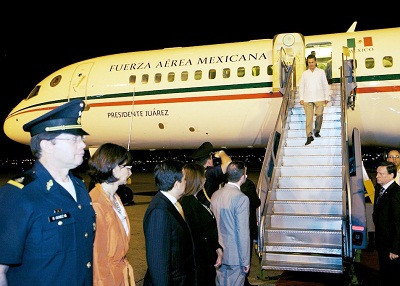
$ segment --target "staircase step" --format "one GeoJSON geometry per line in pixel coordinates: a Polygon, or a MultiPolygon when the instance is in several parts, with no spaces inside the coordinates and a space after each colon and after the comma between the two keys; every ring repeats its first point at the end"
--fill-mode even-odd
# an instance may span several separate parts
{"type": "Polygon", "coordinates": [[[340,185],[340,188],[330,188],[322,189],[319,185],[319,188],[312,189],[296,188],[278,188],[271,194],[270,199],[273,200],[298,200],[323,201],[327,200],[332,201],[342,201],[344,193],[340,185]]]}
{"type": "Polygon", "coordinates": [[[342,188],[342,177],[337,176],[317,177],[307,177],[277,177],[277,188],[306,188],[311,189],[338,188],[342,188]]]}
{"type": "MultiPolygon", "coordinates": [[[[337,120],[323,120],[322,127],[323,128],[341,128],[341,121],[337,120]]],[[[296,121],[294,122],[288,121],[288,128],[291,129],[298,129],[305,128],[305,121],[296,121]]]]}
{"type": "MultiPolygon", "coordinates": [[[[288,116],[291,117],[291,115],[301,114],[305,114],[304,109],[304,107],[298,102],[296,102],[294,107],[290,109],[290,113],[292,113],[288,116]]],[[[341,113],[341,107],[339,106],[332,106],[328,105],[328,106],[324,108],[324,116],[325,118],[325,114],[332,113],[341,113]]]]}
{"type": "Polygon", "coordinates": [[[297,176],[311,176],[309,175],[316,176],[342,176],[342,166],[334,165],[335,166],[329,165],[308,165],[306,166],[303,165],[299,166],[284,166],[276,168],[275,175],[280,177],[291,176],[299,177],[297,176]]]}
{"type": "Polygon", "coordinates": [[[342,216],[334,215],[326,215],[322,216],[316,215],[296,215],[280,214],[274,213],[276,214],[266,214],[264,219],[268,222],[269,228],[284,228],[299,229],[322,230],[342,230],[342,216]]]}
{"type": "Polygon", "coordinates": [[[341,257],[329,256],[312,255],[298,254],[278,254],[264,253],[262,257],[262,269],[267,270],[277,270],[300,271],[311,272],[334,273],[343,273],[343,263],[341,257]]]}
{"type": "Polygon", "coordinates": [[[342,156],[340,155],[331,155],[327,156],[321,155],[309,155],[305,156],[300,154],[298,155],[284,156],[281,158],[282,166],[310,166],[320,165],[341,166],[342,164],[342,156]]]}
{"type": "MultiPolygon", "coordinates": [[[[321,138],[330,137],[334,137],[341,136],[341,129],[339,128],[322,128],[320,131],[321,138]]],[[[286,131],[287,137],[288,138],[294,138],[298,137],[305,138],[306,134],[306,132],[304,128],[300,129],[289,129],[286,131]]]]}
{"type": "MultiPolygon", "coordinates": [[[[329,137],[325,137],[315,138],[314,136],[314,141],[310,142],[312,143],[306,146],[309,148],[313,148],[315,146],[323,146],[340,145],[341,143],[341,137],[339,136],[333,136],[329,137]]],[[[302,137],[288,138],[284,146],[294,147],[295,146],[305,146],[306,140],[306,136],[304,131],[304,137],[302,137]]]]}
{"type": "Polygon", "coordinates": [[[270,200],[268,206],[268,213],[274,213],[296,215],[321,215],[319,216],[328,215],[341,215],[343,212],[342,208],[343,208],[342,202],[338,201],[301,201],[297,200],[293,201],[276,201],[270,200]]]}
{"type": "MultiPolygon", "coordinates": [[[[327,155],[325,156],[334,155],[342,155],[342,149],[341,145],[337,145],[321,146],[322,145],[313,146],[313,148],[309,148],[309,146],[305,146],[303,142],[303,146],[283,146],[281,149],[281,154],[282,156],[291,155],[298,155],[300,154],[305,156],[308,155],[327,155]]],[[[321,133],[322,135],[322,131],[321,129],[321,133]]],[[[303,140],[305,143],[304,139],[303,140]]]]}
{"type": "Polygon", "coordinates": [[[273,253],[304,253],[315,254],[336,255],[340,255],[342,254],[341,245],[338,247],[324,247],[320,245],[308,245],[310,244],[297,245],[285,244],[279,243],[277,244],[269,244],[265,246],[263,250],[266,252],[273,253]]]}
{"type": "Polygon", "coordinates": [[[297,246],[307,245],[316,247],[323,246],[323,247],[340,248],[341,250],[342,244],[342,231],[340,230],[335,231],[317,230],[313,230],[303,229],[299,230],[291,229],[268,229],[264,231],[264,247],[267,246],[272,245],[276,246],[277,244],[297,246]]]}
{"type": "MultiPolygon", "coordinates": [[[[329,113],[323,114],[323,121],[328,120],[340,120],[341,116],[341,113],[331,112],[329,113]]],[[[288,122],[290,119],[290,122],[304,122],[306,121],[306,117],[305,114],[293,114],[288,118],[288,122]]],[[[315,120],[315,115],[314,118],[313,120],[315,120]]]]}

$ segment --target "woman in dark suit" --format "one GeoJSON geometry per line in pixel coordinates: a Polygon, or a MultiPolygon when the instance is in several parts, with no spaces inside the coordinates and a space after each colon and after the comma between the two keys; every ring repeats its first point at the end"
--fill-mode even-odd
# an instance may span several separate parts
{"type": "Polygon", "coordinates": [[[188,163],[184,166],[183,170],[186,180],[185,194],[181,199],[181,204],[185,214],[185,218],[191,230],[195,249],[195,258],[197,269],[197,276],[198,278],[197,285],[215,285],[216,271],[216,267],[220,267],[222,260],[222,248],[218,242],[218,232],[215,218],[210,209],[199,201],[196,196],[198,192],[203,190],[205,180],[205,168],[201,165],[197,163],[188,163]]]}

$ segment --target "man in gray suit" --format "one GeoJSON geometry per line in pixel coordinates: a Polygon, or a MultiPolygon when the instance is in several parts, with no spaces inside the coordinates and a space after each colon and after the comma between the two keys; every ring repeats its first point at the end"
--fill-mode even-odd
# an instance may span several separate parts
{"type": "Polygon", "coordinates": [[[226,175],[227,183],[212,195],[210,206],[216,218],[218,231],[219,242],[224,250],[224,254],[221,267],[217,271],[216,285],[233,286],[240,286],[244,285],[246,275],[250,269],[250,243],[249,220],[249,211],[250,205],[248,197],[240,190],[240,186],[246,181],[246,168],[244,162],[240,161],[232,161],[227,167],[226,175]]]}

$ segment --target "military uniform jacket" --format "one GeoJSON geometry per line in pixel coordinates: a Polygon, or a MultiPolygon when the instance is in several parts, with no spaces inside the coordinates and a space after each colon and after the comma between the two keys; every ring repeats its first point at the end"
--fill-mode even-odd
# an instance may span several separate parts
{"type": "Polygon", "coordinates": [[[7,272],[8,286],[33,285],[63,285],[67,286],[76,285],[92,285],[92,263],[95,221],[95,215],[88,192],[82,180],[70,174],[70,178],[73,182],[76,191],[77,201],[61,186],[51,176],[41,163],[37,161],[32,169],[16,179],[10,181],[0,189],[0,264],[11,265],[7,272]]]}

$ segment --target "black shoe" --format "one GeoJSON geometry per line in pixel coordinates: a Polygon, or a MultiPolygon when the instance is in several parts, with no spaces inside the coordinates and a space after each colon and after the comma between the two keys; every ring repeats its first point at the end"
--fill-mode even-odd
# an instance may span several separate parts
{"type": "Polygon", "coordinates": [[[315,132],[314,136],[315,134],[315,137],[321,137],[320,132],[315,132]]]}
{"type": "Polygon", "coordinates": [[[311,137],[307,137],[307,141],[306,141],[305,145],[309,145],[314,139],[313,136],[309,136],[311,137]]]}

